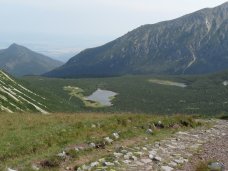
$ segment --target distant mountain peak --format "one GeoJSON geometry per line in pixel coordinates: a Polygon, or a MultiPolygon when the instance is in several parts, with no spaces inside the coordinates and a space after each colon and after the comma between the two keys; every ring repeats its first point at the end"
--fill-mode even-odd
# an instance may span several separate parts
{"type": "Polygon", "coordinates": [[[12,50],[20,50],[25,49],[30,50],[25,47],[21,45],[14,43],[10,45],[7,49],[12,50]]]}
{"type": "Polygon", "coordinates": [[[11,74],[16,76],[31,75],[39,75],[51,70],[62,65],[62,62],[57,61],[46,56],[33,51],[25,47],[15,43],[12,43],[7,49],[1,50],[0,57],[0,66],[4,66],[4,69],[11,74]]]}
{"type": "Polygon", "coordinates": [[[14,43],[12,44],[7,48],[14,48],[18,46],[16,43],[14,43]]]}
{"type": "Polygon", "coordinates": [[[14,43],[10,45],[9,48],[19,47],[23,47],[21,45],[14,43]]]}

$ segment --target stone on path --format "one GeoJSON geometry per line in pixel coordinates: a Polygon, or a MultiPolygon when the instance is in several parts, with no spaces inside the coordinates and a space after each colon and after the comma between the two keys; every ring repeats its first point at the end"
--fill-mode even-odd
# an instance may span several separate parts
{"type": "Polygon", "coordinates": [[[150,159],[141,159],[142,162],[146,164],[151,163],[153,161],[150,159]]]}
{"type": "Polygon", "coordinates": [[[143,166],[145,164],[139,161],[136,161],[135,164],[139,166],[143,166]]]}
{"type": "Polygon", "coordinates": [[[156,156],[152,159],[155,161],[157,161],[161,162],[162,160],[162,158],[158,156],[156,156]]]}
{"type": "Polygon", "coordinates": [[[109,162],[104,162],[104,166],[114,166],[116,164],[109,162]]]}
{"type": "Polygon", "coordinates": [[[118,153],[114,152],[114,156],[117,158],[119,158],[123,156],[123,154],[122,153],[118,153]]]}
{"type": "Polygon", "coordinates": [[[161,169],[163,171],[172,171],[174,169],[172,167],[166,166],[162,166],[161,169]]]}

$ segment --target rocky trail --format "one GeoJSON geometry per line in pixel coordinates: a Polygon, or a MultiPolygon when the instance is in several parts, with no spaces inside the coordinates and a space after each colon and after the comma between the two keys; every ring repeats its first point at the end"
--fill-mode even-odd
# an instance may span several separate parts
{"type": "Polygon", "coordinates": [[[223,120],[218,120],[214,121],[210,120],[208,124],[214,123],[213,127],[210,128],[206,126],[193,129],[184,132],[180,131],[174,134],[170,137],[161,141],[150,144],[128,148],[119,147],[108,159],[103,158],[99,160],[75,169],[79,171],[90,170],[98,170],[102,171],[109,170],[115,171],[113,170],[144,171],[170,171],[174,170],[181,171],[191,171],[195,170],[198,164],[203,161],[216,161],[221,162],[225,165],[226,171],[228,168],[228,150],[227,146],[228,138],[228,122],[223,120]],[[110,157],[112,159],[110,162],[110,157]]]}

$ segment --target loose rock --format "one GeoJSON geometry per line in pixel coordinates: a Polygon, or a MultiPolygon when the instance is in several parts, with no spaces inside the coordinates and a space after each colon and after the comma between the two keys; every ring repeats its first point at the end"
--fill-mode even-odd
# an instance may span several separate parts
{"type": "Polygon", "coordinates": [[[146,133],[152,135],[153,133],[152,129],[147,129],[146,133]]]}
{"type": "Polygon", "coordinates": [[[117,133],[113,133],[113,137],[116,139],[119,139],[119,134],[117,133]]]}
{"type": "Polygon", "coordinates": [[[123,154],[122,153],[118,153],[114,152],[114,156],[117,158],[119,158],[123,156],[123,154]]]}
{"type": "Polygon", "coordinates": [[[33,170],[39,170],[40,169],[37,165],[33,164],[32,167],[33,170]]]}
{"type": "Polygon", "coordinates": [[[96,146],[96,144],[95,143],[91,143],[88,145],[92,148],[95,148],[96,146]]]}
{"type": "Polygon", "coordinates": [[[94,124],[91,125],[92,128],[96,128],[96,125],[94,124]]]}
{"type": "Polygon", "coordinates": [[[106,143],[111,144],[113,141],[111,138],[107,137],[105,137],[104,140],[106,143]]]}
{"type": "Polygon", "coordinates": [[[172,171],[174,169],[168,166],[162,166],[161,169],[163,171],[172,171]]]}
{"type": "Polygon", "coordinates": [[[63,153],[58,153],[57,156],[59,157],[66,158],[67,156],[65,151],[61,152],[63,153]]]}
{"type": "Polygon", "coordinates": [[[142,162],[146,164],[149,163],[153,162],[152,161],[151,159],[141,159],[142,162]]]}
{"type": "Polygon", "coordinates": [[[155,161],[161,162],[162,160],[162,158],[158,156],[156,156],[152,159],[155,161]]]}
{"type": "Polygon", "coordinates": [[[94,162],[90,164],[91,167],[95,167],[99,165],[99,162],[94,162]]]}
{"type": "Polygon", "coordinates": [[[116,164],[109,162],[104,162],[103,165],[106,166],[114,166],[116,164]]]}
{"type": "Polygon", "coordinates": [[[7,171],[18,171],[10,168],[7,168],[7,171]]]}

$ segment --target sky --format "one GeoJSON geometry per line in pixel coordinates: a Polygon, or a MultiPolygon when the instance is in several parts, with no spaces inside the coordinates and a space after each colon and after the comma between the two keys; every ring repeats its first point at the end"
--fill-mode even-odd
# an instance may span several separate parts
{"type": "Polygon", "coordinates": [[[221,0],[0,0],[0,49],[7,48],[10,44],[15,43],[26,46],[31,49],[59,60],[65,61],[79,52],[84,49],[99,46],[117,38],[138,27],[145,24],[151,24],[162,21],[173,19],[206,7],[215,7],[227,1],[221,0]]]}

